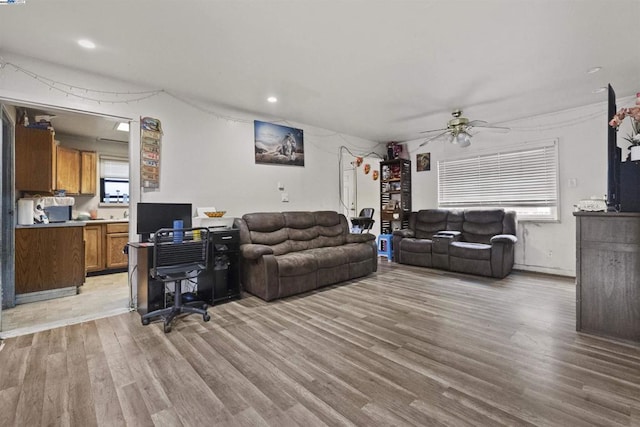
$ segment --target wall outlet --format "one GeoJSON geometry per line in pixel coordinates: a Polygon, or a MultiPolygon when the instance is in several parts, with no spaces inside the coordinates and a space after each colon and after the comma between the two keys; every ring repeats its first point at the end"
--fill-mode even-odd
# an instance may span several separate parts
{"type": "Polygon", "coordinates": [[[282,193],[281,196],[281,201],[284,202],[289,202],[289,197],[288,193],[282,193]]]}

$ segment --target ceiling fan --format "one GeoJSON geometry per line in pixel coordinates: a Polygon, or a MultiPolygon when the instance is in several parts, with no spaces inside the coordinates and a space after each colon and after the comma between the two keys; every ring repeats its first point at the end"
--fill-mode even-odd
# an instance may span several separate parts
{"type": "Polygon", "coordinates": [[[462,110],[457,109],[452,112],[453,118],[447,122],[447,128],[430,130],[422,132],[420,133],[428,133],[439,132],[438,134],[425,140],[420,146],[423,146],[429,142],[448,134],[449,136],[449,142],[457,145],[460,147],[468,147],[471,143],[472,129],[484,129],[497,132],[507,132],[511,129],[507,127],[502,127],[490,125],[488,122],[480,120],[474,120],[472,121],[462,116],[462,110]]]}

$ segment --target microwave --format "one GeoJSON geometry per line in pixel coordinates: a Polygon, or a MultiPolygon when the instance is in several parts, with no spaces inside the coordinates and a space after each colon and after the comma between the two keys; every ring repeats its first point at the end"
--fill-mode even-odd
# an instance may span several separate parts
{"type": "Polygon", "coordinates": [[[72,212],[72,206],[50,206],[43,209],[50,223],[61,222],[65,222],[71,220],[72,212]]]}

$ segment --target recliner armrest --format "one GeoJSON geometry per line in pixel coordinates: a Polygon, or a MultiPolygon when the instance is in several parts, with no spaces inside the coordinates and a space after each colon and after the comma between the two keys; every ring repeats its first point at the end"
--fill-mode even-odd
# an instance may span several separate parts
{"type": "Polygon", "coordinates": [[[350,233],[346,235],[346,243],[361,243],[375,240],[376,239],[375,235],[374,235],[370,233],[350,233]]]}
{"type": "Polygon", "coordinates": [[[456,238],[460,236],[461,232],[460,231],[448,230],[442,230],[434,234],[434,237],[438,236],[443,237],[447,237],[456,238]]]}
{"type": "Polygon", "coordinates": [[[408,237],[413,237],[415,236],[415,232],[413,230],[409,229],[403,229],[401,230],[394,230],[392,234],[394,235],[392,236],[398,236],[407,238],[408,237]]]}
{"type": "Polygon", "coordinates": [[[508,234],[499,234],[501,235],[496,235],[491,238],[490,241],[492,243],[516,243],[518,238],[514,235],[508,234]]]}
{"type": "Polygon", "coordinates": [[[240,251],[242,256],[247,259],[257,259],[264,255],[274,254],[273,250],[270,246],[258,244],[245,244],[240,246],[240,251]]]}

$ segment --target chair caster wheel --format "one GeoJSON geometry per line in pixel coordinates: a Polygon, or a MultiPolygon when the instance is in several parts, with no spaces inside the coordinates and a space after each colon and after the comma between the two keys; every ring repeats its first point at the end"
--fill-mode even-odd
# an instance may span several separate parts
{"type": "Polygon", "coordinates": [[[209,307],[209,305],[205,303],[205,304],[202,305],[202,309],[205,310],[207,310],[209,307]]]}
{"type": "Polygon", "coordinates": [[[203,316],[203,320],[206,322],[208,322],[210,319],[210,315],[208,314],[204,314],[203,316]]]}
{"type": "Polygon", "coordinates": [[[150,319],[147,319],[143,318],[142,321],[142,325],[146,326],[147,325],[150,323],[150,319]]]}
{"type": "Polygon", "coordinates": [[[171,325],[165,323],[164,326],[164,333],[168,333],[171,332],[171,325]]]}

